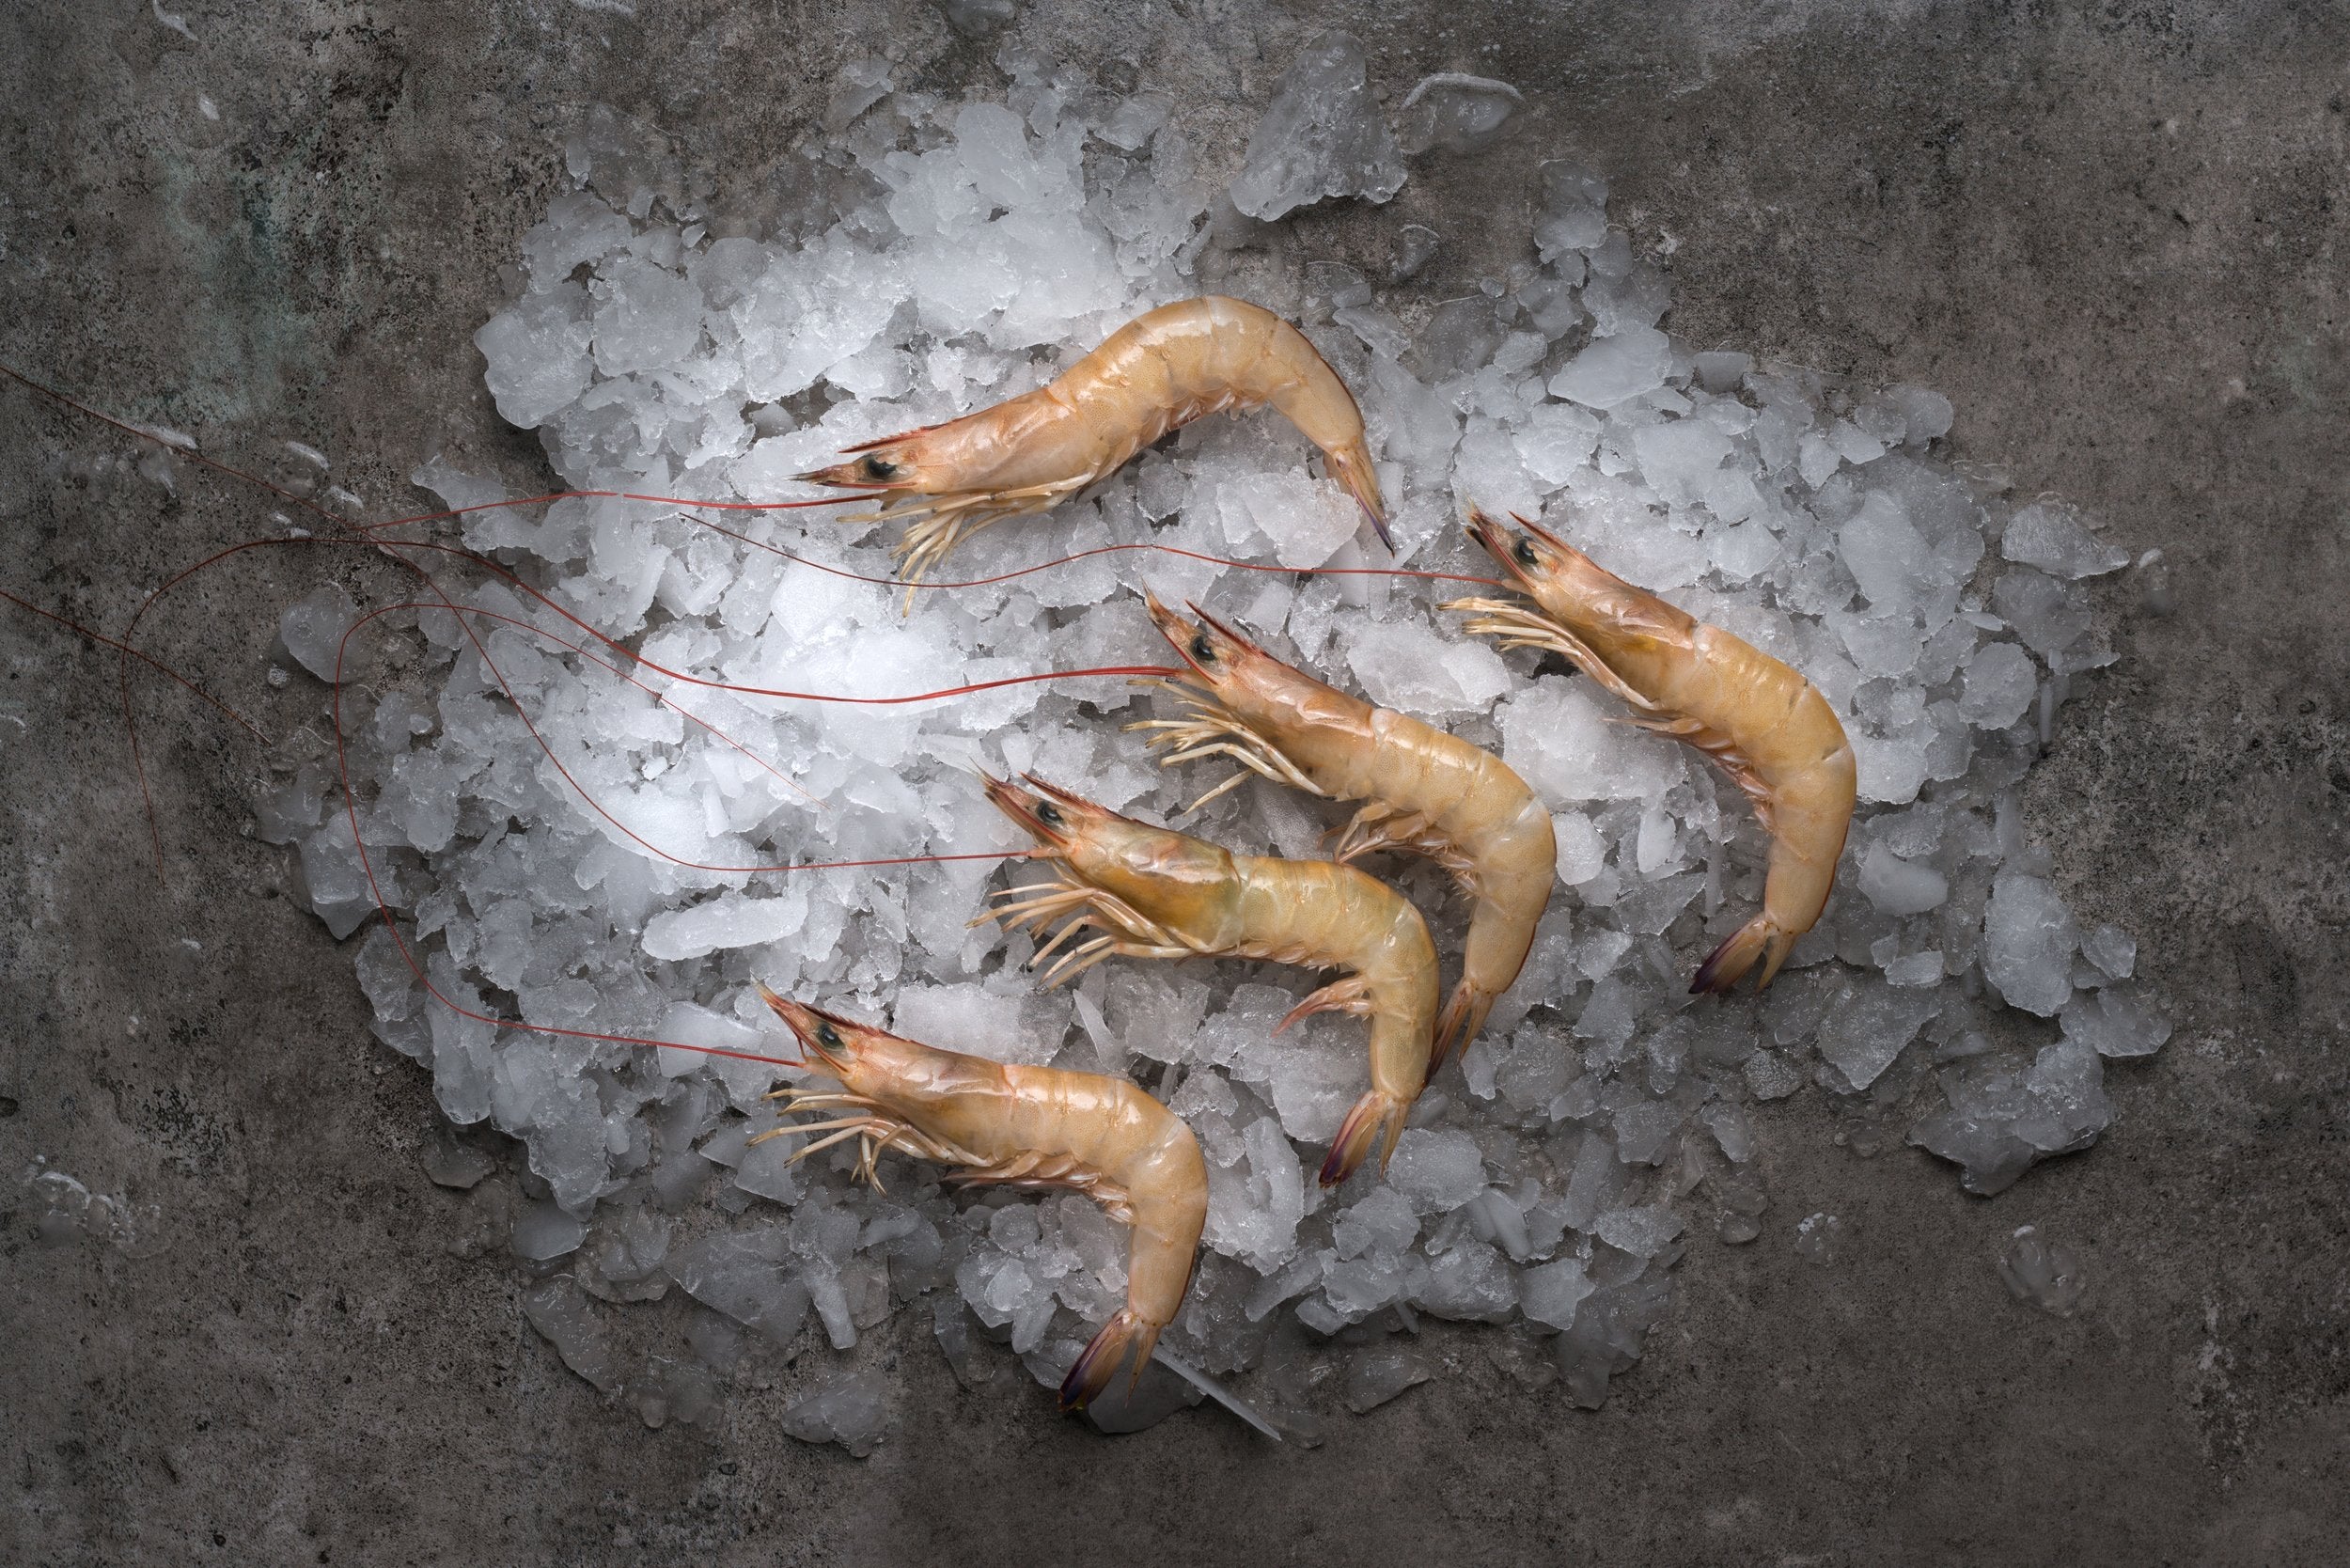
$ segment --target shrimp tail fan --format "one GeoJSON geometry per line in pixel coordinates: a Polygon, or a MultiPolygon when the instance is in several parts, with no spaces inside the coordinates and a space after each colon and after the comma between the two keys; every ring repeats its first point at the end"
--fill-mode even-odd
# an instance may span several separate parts
{"type": "Polygon", "coordinates": [[[1152,1356],[1162,1326],[1146,1321],[1130,1308],[1120,1309],[1103,1325],[1066,1374],[1059,1390],[1059,1404],[1064,1411],[1079,1410],[1106,1388],[1120,1368],[1131,1362],[1130,1388],[1152,1356]]]}
{"type": "Polygon", "coordinates": [[[1727,994],[1760,959],[1765,961],[1756,989],[1767,988],[1794,943],[1795,934],[1779,930],[1766,914],[1760,914],[1726,938],[1700,967],[1689,988],[1692,994],[1707,993],[1727,994]]]}
{"type": "Polygon", "coordinates": [[[1383,1170],[1402,1130],[1409,1102],[1375,1090],[1365,1093],[1350,1110],[1329,1150],[1318,1177],[1321,1185],[1335,1186],[1346,1181],[1375,1148],[1379,1149],[1383,1170]]]}

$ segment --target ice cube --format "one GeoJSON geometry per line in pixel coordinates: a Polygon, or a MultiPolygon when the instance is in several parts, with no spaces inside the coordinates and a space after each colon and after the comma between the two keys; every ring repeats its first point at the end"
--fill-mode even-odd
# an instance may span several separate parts
{"type": "Polygon", "coordinates": [[[2050,661],[2066,651],[2091,630],[2088,610],[2077,600],[2078,590],[2068,591],[2063,584],[2029,567],[2018,567],[2006,572],[1993,587],[1992,609],[2012,626],[2032,651],[2050,661]]]}
{"type": "Polygon", "coordinates": [[[648,957],[664,960],[692,959],[723,949],[760,947],[784,940],[799,932],[807,920],[809,901],[804,889],[795,883],[775,898],[756,898],[730,893],[713,901],[657,916],[647,923],[641,944],[648,957]]]}
{"type": "Polygon", "coordinates": [[[1817,1033],[1821,1058],[1839,1072],[1854,1091],[1866,1090],[1880,1076],[1929,1019],[1940,1011],[1942,998],[1930,993],[1891,986],[1878,980],[1862,978],[1841,988],[1817,1033]]]}
{"type": "Polygon", "coordinates": [[[1552,397],[1598,409],[1607,410],[1663,385],[1671,367],[1670,342],[1663,332],[1646,325],[1628,325],[1613,335],[1595,338],[1550,380],[1548,389],[1552,397]]]}
{"type": "Polygon", "coordinates": [[[2172,1033],[2172,1025],[2156,1011],[2152,1001],[2132,986],[2117,984],[2076,994],[2063,1005],[2060,1017],[2066,1037],[2083,1042],[2106,1058],[2128,1058],[2151,1055],[2164,1044],[2172,1033]]]}
{"type": "Polygon", "coordinates": [[[1525,1270],[1520,1277],[1520,1308],[1528,1319],[1562,1331],[1572,1326],[1578,1307],[1595,1289],[1581,1260],[1569,1258],[1525,1270]]]}
{"type": "Polygon", "coordinates": [[[1640,1258],[1651,1258],[1661,1252],[1683,1229],[1683,1222],[1667,1204],[1657,1204],[1611,1210],[1598,1216],[1593,1229],[1600,1239],[1622,1251],[1640,1258]]]}
{"type": "MultiPolygon", "coordinates": [[[[1606,179],[1574,161],[1561,159],[1546,162],[1540,167],[1543,184],[1542,211],[1535,227],[1535,238],[1543,261],[1549,263],[1571,252],[1595,250],[1608,235],[1606,210],[1608,188],[1606,179]]],[[[1572,280],[1579,280],[1582,274],[1578,260],[1572,280]]]]}
{"type": "Polygon", "coordinates": [[[280,638],[290,654],[316,678],[332,683],[348,671],[341,662],[347,658],[346,647],[355,652],[357,645],[345,643],[359,617],[352,602],[339,586],[329,582],[317,588],[289,607],[281,619],[280,638]]]}
{"type": "Polygon", "coordinates": [[[1863,853],[1858,871],[1858,886],[1880,914],[1895,917],[1914,915],[1939,907],[1948,897],[1949,884],[1941,872],[1929,866],[1916,864],[1894,854],[1881,842],[1872,842],[1863,853]]]}
{"type": "Polygon", "coordinates": [[[1473,1199],[1486,1184],[1482,1155],[1475,1139],[1465,1132],[1407,1128],[1399,1139],[1386,1171],[1386,1182],[1422,1215],[1448,1213],[1473,1199]]]}
{"type": "Polygon", "coordinates": [[[1984,974],[2010,1005],[2044,1016],[2055,1016],[2072,995],[2071,964],[2077,943],[2077,926],[2072,914],[2051,884],[2040,876],[2008,872],[1996,879],[1984,917],[1982,964],[1984,974]]]}
{"type": "Polygon", "coordinates": [[[2057,577],[2074,579],[2111,572],[2130,564],[2129,552],[2094,537],[2073,509],[2044,502],[2022,508],[2009,520],[2001,538],[2001,554],[2010,560],[2036,567],[2057,577]]]}
{"type": "Polygon", "coordinates": [[[1413,1304],[1433,1315],[1453,1321],[1508,1322],[1517,1307],[1516,1282],[1509,1263],[1492,1246],[1471,1239],[1464,1239],[1428,1262],[1426,1271],[1412,1292],[1413,1304]]]}
{"type": "Polygon", "coordinates": [[[1261,221],[1273,221],[1296,209],[1328,197],[1355,196],[1385,203],[1401,188],[1407,175],[1400,153],[1368,83],[1363,47],[1348,34],[1332,31],[1310,41],[1276,85],[1273,100],[1252,133],[1244,167],[1229,190],[1237,212],[1261,221]]]}
{"type": "Polygon", "coordinates": [[[604,1393],[617,1393],[624,1383],[609,1335],[595,1318],[594,1311],[572,1276],[563,1274],[525,1291],[522,1300],[524,1312],[532,1326],[556,1349],[567,1367],[604,1393]]]}
{"type": "Polygon", "coordinates": [[[1342,1401],[1359,1416],[1395,1398],[1410,1387],[1429,1379],[1431,1372],[1427,1360],[1408,1348],[1390,1344],[1374,1344],[1356,1351],[1349,1363],[1343,1385],[1342,1401]]]}
{"type": "Polygon", "coordinates": [[[845,1372],[820,1386],[818,1390],[786,1406],[779,1420],[785,1433],[810,1443],[837,1442],[857,1459],[869,1456],[882,1440],[890,1422],[888,1385],[877,1372],[845,1372]]]}
{"type": "Polygon", "coordinates": [[[2082,942],[2083,954],[2102,971],[2114,979],[2126,980],[2133,974],[2135,964],[2136,942],[2127,933],[2109,924],[2100,926],[2082,942]]]}
{"type": "Polygon", "coordinates": [[[477,332],[473,340],[487,363],[485,379],[503,418],[525,431],[541,425],[575,400],[592,380],[593,368],[588,352],[593,334],[587,291],[581,284],[566,283],[527,296],[495,315],[477,332]]]}
{"type": "Polygon", "coordinates": [[[1986,643],[1977,650],[1966,666],[1958,712],[1973,725],[1987,729],[2004,729],[2014,724],[2030,706],[2038,687],[2038,673],[2028,654],[2015,643],[1999,640],[1986,643]]]}
{"type": "Polygon", "coordinates": [[[1357,621],[1347,635],[1347,658],[1366,695],[1384,707],[1420,716],[1484,711],[1512,688],[1512,682],[1503,660],[1485,642],[1444,639],[1422,620],[1357,621]]]}

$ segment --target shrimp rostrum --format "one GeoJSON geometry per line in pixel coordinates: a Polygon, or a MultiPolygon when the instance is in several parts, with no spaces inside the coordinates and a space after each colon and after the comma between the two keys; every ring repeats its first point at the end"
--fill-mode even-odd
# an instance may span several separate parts
{"type": "Polygon", "coordinates": [[[838,1081],[838,1090],[790,1088],[774,1093],[791,1110],[836,1112],[827,1121],[781,1126],[759,1137],[823,1134],[792,1155],[794,1161],[852,1137],[861,1142],[860,1170],[874,1181],[874,1160],[884,1149],[960,1168],[956,1181],[1080,1191],[1131,1229],[1126,1304],[1099,1330],[1068,1372],[1058,1392],[1063,1409],[1080,1407],[1104,1389],[1121,1365],[1131,1364],[1130,1387],[1183,1302],[1207,1212],[1206,1169],[1194,1135],[1182,1120],[1126,1079],[1038,1066],[1010,1065],[923,1044],[782,998],[762,985],[764,1000],[792,1030],[810,1062],[838,1081]]]}
{"type": "Polygon", "coordinates": [[[1384,885],[1354,868],[1330,863],[1237,855],[1202,839],[1133,821],[1026,775],[1032,791],[990,778],[988,797],[1040,842],[1030,856],[1057,862],[1061,874],[1052,882],[1006,889],[995,917],[1012,929],[1067,918],[1032,958],[1055,984],[1110,956],[1173,959],[1219,954],[1348,972],[1305,998],[1277,1027],[1324,1010],[1369,1018],[1371,1085],[1347,1114],[1319,1172],[1325,1186],[1344,1182],[1377,1146],[1383,1167],[1427,1077],[1437,992],[1436,957],[1424,922],[1414,907],[1384,885]],[[1053,959],[1056,950],[1085,931],[1100,932],[1053,959]]]}
{"type": "Polygon", "coordinates": [[[1556,844],[1550,814],[1518,775],[1489,752],[1417,719],[1342,693],[1289,666],[1193,605],[1191,620],[1146,595],[1152,619],[1189,666],[1190,674],[1164,683],[1190,704],[1187,715],[1128,726],[1155,731],[1149,744],[1170,748],[1165,764],[1212,757],[1229,760],[1243,769],[1193,804],[1195,809],[1254,774],[1328,798],[1366,802],[1338,838],[1334,855],[1342,864],[1389,847],[1423,855],[1444,867],[1474,902],[1460,976],[1435,1024],[1431,1069],[1476,1036],[1496,1001],[1521,971],[1556,877],[1556,844]]]}
{"type": "Polygon", "coordinates": [[[999,519],[1044,510],[1107,477],[1166,433],[1207,414],[1271,404],[1323,450],[1332,477],[1354,497],[1385,543],[1392,547],[1359,409],[1344,384],[1295,326],[1260,306],[1216,295],[1162,306],[1132,321],[1045,386],[955,419],[852,447],[853,460],[798,476],[801,479],[883,496],[881,508],[849,521],[903,520],[909,525],[897,548],[904,576],[916,582],[966,535],[999,519]]]}
{"type": "Polygon", "coordinates": [[[1844,731],[1826,698],[1795,670],[1742,640],[1611,574],[1554,535],[1521,517],[1515,534],[1472,508],[1466,528],[1534,603],[1466,598],[1446,607],[1472,613],[1468,632],[1499,637],[1505,646],[1552,649],[1635,710],[1630,723],[1690,744],[1713,759],[1747,797],[1771,840],[1763,909],[1721,943],[1696,972],[1692,992],[1727,992],[1761,959],[1758,989],[1768,985],[1796,940],[1816,923],[1827,902],[1854,808],[1857,768],[1844,731]]]}

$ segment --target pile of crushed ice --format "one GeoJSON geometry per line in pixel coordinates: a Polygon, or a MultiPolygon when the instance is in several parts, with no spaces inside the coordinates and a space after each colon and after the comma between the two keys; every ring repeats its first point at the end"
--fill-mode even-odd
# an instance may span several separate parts
{"type": "MultiPolygon", "coordinates": [[[[2133,976],[2132,938],[2076,922],[2015,798],[2073,676],[2108,662],[2080,584],[2128,560],[2061,504],[2015,504],[1936,457],[1951,405],[1914,386],[1865,393],[1669,337],[1667,277],[1608,223],[1601,174],[1481,152],[1516,99],[1501,83],[1437,76],[1410,97],[1400,145],[1364,86],[1360,50],[1327,39],[1284,82],[1229,192],[1206,184],[1169,103],[1001,49],[1009,88],[959,102],[896,86],[881,60],[844,72],[824,137],[800,152],[772,236],[728,233],[658,145],[601,116],[571,148],[575,185],[525,239],[519,296],[478,333],[491,390],[572,487],[726,499],[776,499],[840,449],[1034,387],[1144,307],[1228,286],[1299,321],[1362,399],[1404,565],[1480,571],[1456,525],[1464,501],[1542,517],[1605,564],[1797,666],[1835,702],[1858,753],[1861,804],[1829,914],[1764,997],[1689,998],[1694,964],[1759,903],[1762,839],[1743,801],[1685,747],[1624,727],[1589,682],[1465,638],[1418,581],[1261,574],[1167,556],[1120,556],[917,598],[822,572],[704,528],[672,506],[587,499],[472,514],[462,539],[653,662],[719,682],[885,697],[1048,668],[1167,662],[1138,590],[1201,601],[1306,668],[1499,751],[1556,809],[1560,886],[1520,981],[1418,1106],[1389,1168],[1324,1195],[1309,1173],[1364,1076],[1361,1026],[1324,1017],[1274,1040],[1271,1027],[1315,979],[1271,965],[1112,963],[1051,994],[1019,966],[1030,945],[966,925],[1005,872],[975,862],[784,874],[705,868],[1013,848],[972,774],[1032,768],[1121,810],[1168,822],[1217,775],[1160,771],[1121,726],[1166,701],[1114,679],[1022,685],[953,700],[882,708],[739,698],[633,670],[669,700],[496,620],[477,627],[542,746],[446,614],[393,618],[405,675],[346,690],[351,780],[386,897],[441,993],[480,1012],[558,1027],[788,1055],[754,981],[987,1058],[1132,1074],[1189,1120],[1210,1159],[1212,1205],[1197,1286],[1165,1349],[1299,1433],[1318,1401],[1368,1408],[1429,1374],[1408,1340],[1422,1314],[1502,1325],[1496,1356],[1595,1407],[1670,1303],[1673,1267],[1699,1231],[1737,1245],[1769,1232],[1824,1261],[1848,1241],[1832,1216],[1774,1218],[1753,1154],[1771,1103],[1815,1084],[1849,1112],[1845,1139],[1867,1154],[1907,1135],[1986,1195],[2107,1127],[2106,1060],[2153,1053],[2169,1028],[2133,976]],[[1485,160],[1476,178],[1539,187],[1523,252],[1463,297],[1434,303],[1410,284],[1438,237],[1402,229],[1389,277],[1256,251],[1267,219],[1336,192],[1383,201],[1404,180],[1406,149],[1485,160]]],[[[1123,1294],[1124,1232],[1081,1198],[943,1193],[937,1169],[885,1159],[886,1196],[852,1184],[847,1149],[794,1168],[789,1139],[750,1146],[778,1071],[760,1063],[495,1028],[430,1002],[379,925],[357,959],[383,1039],[425,1065],[453,1122],[492,1122],[528,1150],[510,1247],[540,1275],[525,1309],[581,1373],[663,1420],[710,1410],[752,1333],[824,1362],[901,1307],[928,1313],[959,1376],[985,1377],[1003,1341],[1048,1385],[1123,1294]],[[611,1309],[680,1290],[701,1305],[681,1348],[629,1365],[611,1309]]],[[[1100,543],[1145,541],[1296,568],[1386,564],[1293,431],[1265,415],[1197,423],[1073,505],[981,533],[945,574],[978,578],[1100,543]]],[[[298,846],[309,898],[338,933],[372,911],[323,758],[267,792],[263,830],[298,846]]],[[[1308,855],[1341,811],[1255,781],[1182,825],[1237,848],[1308,855]]],[[[789,512],[711,514],[749,536],[883,575],[889,531],[789,512]]],[[[845,1366],[791,1408],[792,1431],[866,1448],[886,1419],[886,1384],[845,1366]]],[[[327,593],[288,616],[288,651],[324,676],[350,608],[327,593]]],[[[1463,916],[1433,867],[1385,866],[1429,913],[1449,964],[1463,916]]],[[[438,459],[417,476],[456,507],[504,494],[438,459]]],[[[494,582],[473,601],[523,620],[555,619],[494,582]]]]}

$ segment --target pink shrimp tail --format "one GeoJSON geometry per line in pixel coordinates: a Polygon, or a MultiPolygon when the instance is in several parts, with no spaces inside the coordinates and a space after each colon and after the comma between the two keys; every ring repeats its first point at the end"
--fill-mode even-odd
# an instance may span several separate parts
{"type": "Polygon", "coordinates": [[[1384,506],[1367,450],[1358,447],[1327,451],[1325,455],[1331,474],[1357,503],[1367,520],[1371,522],[1382,544],[1392,556],[1395,547],[1384,512],[1384,506]]]}
{"type": "Polygon", "coordinates": [[[1429,1071],[1431,1075],[1453,1054],[1478,1036],[1497,996],[1464,980],[1458,983],[1448,998],[1435,1025],[1429,1071]]]}
{"type": "Polygon", "coordinates": [[[1383,1170],[1401,1133],[1409,1102],[1373,1089],[1361,1097],[1351,1109],[1337,1135],[1317,1177],[1323,1186],[1342,1184],[1360,1166],[1375,1145],[1380,1148],[1380,1164],[1383,1170]]]}
{"type": "Polygon", "coordinates": [[[1128,1383],[1131,1388],[1150,1359],[1163,1325],[1149,1322],[1128,1307],[1116,1312],[1095,1335],[1066,1375],[1059,1388],[1059,1403],[1062,1411],[1079,1410],[1105,1388],[1120,1366],[1132,1361],[1128,1383]]]}
{"type": "Polygon", "coordinates": [[[1760,957],[1766,960],[1755,989],[1766,989],[1787,956],[1799,933],[1780,930],[1766,914],[1759,914],[1723,941],[1698,970],[1689,989],[1692,994],[1709,993],[1725,994],[1734,987],[1760,957]]]}

